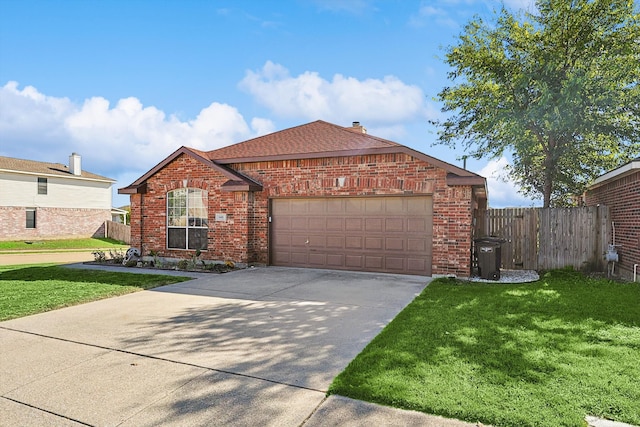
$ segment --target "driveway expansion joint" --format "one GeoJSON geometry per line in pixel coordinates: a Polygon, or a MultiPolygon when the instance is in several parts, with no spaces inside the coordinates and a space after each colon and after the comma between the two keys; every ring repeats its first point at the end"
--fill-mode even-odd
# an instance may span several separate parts
{"type": "Polygon", "coordinates": [[[89,427],[95,427],[94,425],[90,424],[84,422],[64,415],[54,412],[32,405],[28,403],[24,402],[5,396],[0,396],[0,398],[13,402],[17,404],[29,407],[33,409],[47,413],[55,416],[61,418],[89,427]]]}

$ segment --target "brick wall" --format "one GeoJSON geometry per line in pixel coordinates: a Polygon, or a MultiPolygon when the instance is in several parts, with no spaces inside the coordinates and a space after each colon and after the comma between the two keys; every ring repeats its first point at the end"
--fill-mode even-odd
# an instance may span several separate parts
{"type": "Polygon", "coordinates": [[[447,187],[445,171],[404,153],[378,155],[275,161],[234,164],[229,166],[263,185],[262,192],[222,192],[218,189],[228,179],[206,165],[186,155],[179,156],[147,180],[146,194],[131,195],[131,220],[132,246],[142,247],[144,254],[156,249],[162,256],[188,258],[194,251],[166,250],[166,193],[184,186],[183,178],[188,180],[186,187],[199,188],[208,191],[209,235],[208,250],[202,254],[202,259],[225,260],[249,263],[268,263],[269,198],[301,196],[309,197],[433,194],[434,213],[433,274],[453,274],[459,276],[468,276],[470,271],[471,228],[473,205],[471,187],[447,187]],[[227,222],[214,222],[215,213],[227,213],[227,222]]]}
{"type": "Polygon", "coordinates": [[[591,206],[599,204],[608,206],[610,210],[610,217],[615,225],[616,245],[621,245],[618,249],[620,257],[620,263],[615,266],[622,276],[626,278],[632,278],[634,264],[640,264],[640,171],[639,171],[586,192],[586,205],[591,206]]]}
{"type": "Polygon", "coordinates": [[[0,240],[27,240],[73,238],[104,237],[104,221],[111,220],[110,210],[96,209],[52,208],[36,208],[36,228],[26,228],[26,207],[0,207],[0,240]]]}
{"type": "Polygon", "coordinates": [[[434,217],[433,257],[432,274],[450,274],[466,277],[470,274],[470,260],[472,209],[471,187],[447,187],[445,171],[404,153],[392,154],[247,163],[230,165],[234,169],[264,185],[264,191],[255,193],[254,211],[257,221],[254,225],[254,252],[249,258],[253,261],[263,263],[268,262],[268,229],[267,216],[269,198],[298,196],[313,197],[343,196],[398,195],[427,194],[433,195],[434,217]],[[341,177],[345,178],[343,183],[338,181],[341,177]]]}
{"type": "Polygon", "coordinates": [[[232,260],[236,262],[248,262],[248,226],[247,203],[250,194],[239,192],[221,192],[219,187],[229,179],[200,162],[186,155],[181,155],[147,180],[146,193],[131,195],[131,224],[132,246],[141,248],[144,256],[152,250],[157,251],[161,256],[176,258],[189,258],[195,252],[190,250],[167,249],[166,238],[167,217],[166,213],[167,193],[178,188],[196,188],[206,191],[208,195],[208,222],[209,226],[207,250],[202,252],[201,258],[215,260],[232,260]],[[215,213],[227,213],[227,222],[215,221],[215,213]]]}

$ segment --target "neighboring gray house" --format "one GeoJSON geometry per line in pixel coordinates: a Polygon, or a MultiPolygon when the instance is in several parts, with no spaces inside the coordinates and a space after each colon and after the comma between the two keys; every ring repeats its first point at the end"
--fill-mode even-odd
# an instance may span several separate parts
{"type": "Polygon", "coordinates": [[[103,237],[104,220],[112,220],[112,186],[115,180],[82,170],[80,156],[74,152],[69,158],[69,166],[57,163],[51,163],[5,157],[0,157],[0,240],[21,240],[88,237],[94,236],[103,237]]]}

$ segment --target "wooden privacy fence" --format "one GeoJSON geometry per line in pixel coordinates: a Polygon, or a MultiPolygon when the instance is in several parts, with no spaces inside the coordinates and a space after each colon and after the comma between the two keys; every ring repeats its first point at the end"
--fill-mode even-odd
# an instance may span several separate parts
{"type": "Polygon", "coordinates": [[[105,233],[105,238],[111,238],[115,240],[121,241],[125,243],[130,244],[131,240],[131,235],[130,226],[115,222],[107,220],[104,227],[105,233]]]}
{"type": "Polygon", "coordinates": [[[502,268],[509,269],[545,270],[571,266],[577,269],[584,269],[592,271],[604,271],[605,265],[604,257],[609,241],[610,224],[608,206],[594,206],[575,208],[514,208],[477,210],[474,220],[474,238],[486,236],[495,236],[506,240],[501,249],[502,268]]]}

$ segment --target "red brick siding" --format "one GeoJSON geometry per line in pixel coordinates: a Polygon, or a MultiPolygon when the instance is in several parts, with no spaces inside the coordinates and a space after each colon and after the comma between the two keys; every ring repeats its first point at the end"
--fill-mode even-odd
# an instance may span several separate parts
{"type": "Polygon", "coordinates": [[[61,208],[36,208],[36,228],[30,229],[26,228],[26,212],[25,207],[0,207],[0,240],[23,240],[73,238],[104,237],[104,221],[111,220],[111,210],[97,209],[61,208]]]}
{"type": "Polygon", "coordinates": [[[591,206],[601,204],[609,207],[611,220],[615,223],[616,244],[621,245],[618,249],[620,256],[620,262],[616,267],[623,277],[632,278],[634,264],[640,264],[640,171],[639,171],[586,192],[586,205],[591,206]]]}
{"type": "Polygon", "coordinates": [[[153,249],[164,257],[189,258],[195,251],[167,249],[166,240],[166,202],[167,192],[184,187],[201,189],[208,192],[208,220],[209,224],[208,249],[202,253],[201,259],[232,260],[236,262],[248,262],[247,256],[248,250],[247,245],[248,233],[247,200],[250,196],[246,193],[229,193],[220,191],[220,186],[228,180],[208,166],[188,156],[181,155],[147,180],[146,193],[131,196],[131,218],[132,246],[140,247],[145,256],[153,249]],[[227,222],[215,222],[215,213],[227,213],[227,222]]]}
{"type": "Polygon", "coordinates": [[[193,251],[166,250],[166,192],[184,186],[182,179],[188,179],[187,187],[195,187],[208,191],[209,233],[208,251],[202,253],[202,258],[253,263],[268,263],[269,198],[299,196],[310,197],[433,194],[434,213],[433,274],[451,274],[468,277],[470,268],[471,227],[473,203],[470,187],[447,187],[445,171],[403,153],[359,156],[246,163],[229,165],[234,169],[262,184],[264,191],[226,193],[218,190],[227,178],[204,164],[186,155],[181,155],[147,180],[147,193],[131,196],[131,219],[132,245],[142,247],[144,255],[154,249],[164,256],[187,258],[193,251]],[[214,222],[215,212],[227,214],[228,222],[214,222]],[[339,186],[339,177],[345,177],[344,184],[339,186]]]}
{"type": "Polygon", "coordinates": [[[312,159],[260,162],[229,165],[234,169],[263,184],[264,191],[255,193],[253,243],[254,253],[248,257],[253,262],[268,263],[268,198],[298,196],[313,197],[346,196],[392,195],[432,194],[434,207],[433,274],[450,274],[466,277],[470,274],[470,260],[472,209],[471,187],[447,187],[445,171],[405,154],[374,155],[312,159]],[[345,177],[344,186],[339,186],[339,177],[345,177]]]}

